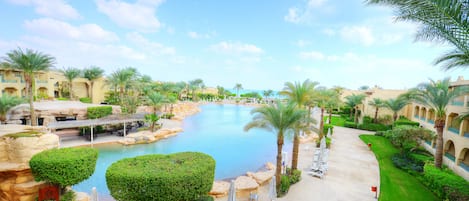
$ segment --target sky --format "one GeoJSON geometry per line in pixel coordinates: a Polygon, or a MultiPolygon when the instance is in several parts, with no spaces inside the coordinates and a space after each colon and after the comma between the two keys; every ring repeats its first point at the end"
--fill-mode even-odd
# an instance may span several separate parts
{"type": "Polygon", "coordinates": [[[365,5],[362,0],[201,0],[193,1],[181,0],[0,0],[0,56],[4,57],[7,52],[18,48],[35,50],[56,57],[56,68],[76,67],[81,69],[92,66],[98,66],[104,69],[107,75],[125,67],[136,67],[140,73],[159,81],[187,81],[199,78],[203,79],[206,86],[214,87],[218,85],[231,89],[239,82],[244,89],[281,90],[286,82],[303,81],[307,79],[318,82],[325,87],[341,86],[350,89],[357,89],[361,86],[377,86],[387,89],[409,89],[422,82],[450,77],[455,80],[459,75],[469,79],[468,70],[459,69],[445,72],[433,64],[435,58],[452,48],[444,44],[413,40],[419,25],[402,22],[395,22],[392,8],[365,5]]]}

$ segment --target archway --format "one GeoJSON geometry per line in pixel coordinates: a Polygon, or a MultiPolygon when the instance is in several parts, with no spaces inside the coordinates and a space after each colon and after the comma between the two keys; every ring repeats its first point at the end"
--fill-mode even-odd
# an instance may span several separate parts
{"type": "Polygon", "coordinates": [[[454,162],[455,160],[455,147],[453,141],[449,140],[445,143],[444,150],[444,154],[446,157],[454,162]]]}
{"type": "Polygon", "coordinates": [[[461,167],[468,172],[469,172],[469,150],[468,148],[464,148],[461,152],[459,158],[459,166],[461,167]]]}

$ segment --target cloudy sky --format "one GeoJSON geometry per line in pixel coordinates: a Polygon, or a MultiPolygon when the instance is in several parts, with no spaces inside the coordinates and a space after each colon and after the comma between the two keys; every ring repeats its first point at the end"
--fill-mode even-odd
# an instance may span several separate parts
{"type": "Polygon", "coordinates": [[[431,78],[438,79],[450,76],[454,79],[461,74],[469,79],[468,70],[441,71],[439,67],[432,64],[436,57],[449,49],[443,45],[425,42],[413,42],[417,25],[393,21],[393,12],[389,8],[363,5],[363,0],[201,0],[193,1],[179,0],[0,0],[0,56],[17,47],[34,49],[53,56],[57,58],[56,68],[71,67],[85,68],[93,65],[100,66],[109,74],[117,69],[129,66],[135,67],[143,74],[150,75],[154,80],[169,81],[186,81],[197,78],[203,79],[208,87],[219,85],[229,88],[240,82],[245,89],[281,89],[286,81],[301,81],[309,78],[327,87],[337,85],[352,89],[365,85],[396,89],[410,88],[431,78]]]}

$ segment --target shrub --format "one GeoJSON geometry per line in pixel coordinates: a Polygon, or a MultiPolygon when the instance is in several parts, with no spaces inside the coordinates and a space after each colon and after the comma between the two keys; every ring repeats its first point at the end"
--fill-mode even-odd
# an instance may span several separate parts
{"type": "Polygon", "coordinates": [[[76,195],[74,191],[72,190],[68,190],[67,192],[60,196],[60,201],[75,201],[76,199],[76,195]]]}
{"type": "Polygon", "coordinates": [[[357,124],[353,122],[349,121],[347,121],[344,123],[344,127],[353,128],[357,128],[357,124]]]}
{"type": "Polygon", "coordinates": [[[383,124],[368,123],[364,123],[357,126],[358,130],[359,129],[371,131],[383,131],[391,129],[391,127],[389,126],[387,126],[383,124]]]}
{"type": "Polygon", "coordinates": [[[387,131],[378,131],[373,135],[378,136],[384,136],[386,132],[387,131]]]}
{"type": "Polygon", "coordinates": [[[427,163],[424,167],[423,183],[438,196],[443,200],[460,201],[464,201],[469,200],[469,184],[466,180],[459,176],[454,174],[449,170],[445,168],[441,169],[436,168],[433,164],[427,163]]]}
{"type": "Polygon", "coordinates": [[[333,134],[333,130],[334,126],[331,124],[324,124],[323,127],[323,132],[325,136],[328,132],[328,131],[330,127],[331,133],[330,132],[331,136],[333,134]]]}
{"type": "Polygon", "coordinates": [[[87,117],[90,119],[95,119],[105,117],[111,114],[112,114],[112,106],[100,106],[96,107],[88,107],[87,110],[87,117]]]}
{"type": "Polygon", "coordinates": [[[426,164],[422,161],[417,160],[410,155],[405,153],[406,154],[396,154],[391,157],[393,163],[397,168],[405,170],[409,172],[409,173],[418,172],[423,172],[423,166],[426,164]]]}
{"type": "Polygon", "coordinates": [[[79,101],[83,103],[92,103],[91,98],[87,97],[82,97],[84,98],[79,98],[79,101]]]}
{"type": "Polygon", "coordinates": [[[278,193],[279,196],[281,196],[285,195],[288,191],[290,187],[290,178],[286,175],[281,175],[280,189],[278,193]]]}
{"type": "Polygon", "coordinates": [[[401,150],[401,152],[408,150],[412,151],[414,149],[418,147],[418,142],[422,140],[428,140],[433,138],[433,132],[427,129],[418,127],[406,126],[401,126],[393,128],[393,130],[388,131],[385,133],[385,137],[388,138],[393,145],[401,150]]]}
{"type": "Polygon", "coordinates": [[[70,99],[65,97],[64,97],[61,97],[57,98],[57,100],[62,101],[67,101],[70,99]]]}
{"type": "Polygon", "coordinates": [[[206,195],[204,196],[202,196],[198,199],[195,201],[214,201],[214,198],[212,196],[206,195]]]}
{"type": "Polygon", "coordinates": [[[372,118],[369,116],[364,116],[363,119],[363,124],[373,123],[373,118],[372,118]]]}
{"type": "Polygon", "coordinates": [[[32,157],[29,163],[32,172],[36,181],[46,181],[54,184],[58,184],[62,187],[70,186],[79,183],[92,175],[95,169],[98,153],[97,149],[81,147],[79,148],[70,148],[52,149],[41,152],[32,157]]]}
{"type": "Polygon", "coordinates": [[[294,184],[300,181],[301,179],[301,171],[299,170],[294,170],[291,172],[290,173],[289,179],[290,185],[293,184],[294,184]]]}
{"type": "MultiPolygon", "coordinates": [[[[329,148],[330,148],[330,146],[332,139],[330,137],[326,137],[326,147],[329,148]]],[[[320,147],[320,139],[318,139],[320,138],[316,139],[316,147],[320,147]]]]}
{"type": "Polygon", "coordinates": [[[144,200],[167,201],[194,200],[198,199],[202,196],[207,195],[211,188],[214,180],[215,160],[210,156],[202,153],[192,152],[183,152],[167,155],[154,154],[123,159],[112,164],[106,171],[106,182],[111,194],[116,200],[135,201],[144,200]]]}
{"type": "Polygon", "coordinates": [[[162,114],[161,117],[163,119],[170,119],[175,116],[174,114],[170,113],[164,113],[166,114],[162,114]]]}
{"type": "Polygon", "coordinates": [[[415,126],[419,126],[420,124],[418,122],[410,121],[411,120],[400,118],[402,119],[396,120],[393,124],[394,128],[395,127],[403,125],[415,126]]]}

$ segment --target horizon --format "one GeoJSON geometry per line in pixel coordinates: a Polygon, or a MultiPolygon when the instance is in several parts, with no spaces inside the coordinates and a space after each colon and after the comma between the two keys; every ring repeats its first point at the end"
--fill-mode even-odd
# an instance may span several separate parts
{"type": "Polygon", "coordinates": [[[0,57],[4,57],[6,53],[16,48],[31,49],[53,56],[57,61],[56,68],[75,67],[82,69],[91,66],[98,66],[104,69],[106,76],[120,68],[135,67],[142,74],[151,76],[154,81],[187,81],[199,78],[209,87],[221,86],[230,90],[237,82],[247,89],[281,90],[286,82],[302,81],[308,79],[315,81],[326,87],[340,86],[353,90],[365,85],[371,88],[376,85],[383,88],[400,90],[412,88],[431,79],[438,80],[448,77],[455,81],[459,75],[469,79],[469,74],[463,69],[444,71],[432,64],[436,57],[449,50],[446,44],[417,41],[413,39],[419,25],[401,22],[394,22],[392,10],[386,7],[364,5],[362,0],[349,1],[329,0],[281,0],[274,3],[265,0],[253,2],[246,0],[228,2],[211,0],[192,2],[166,0],[136,0],[132,1],[116,0],[77,1],[56,0],[52,1],[29,0],[0,0],[1,29],[6,31],[0,33],[0,57]]]}

